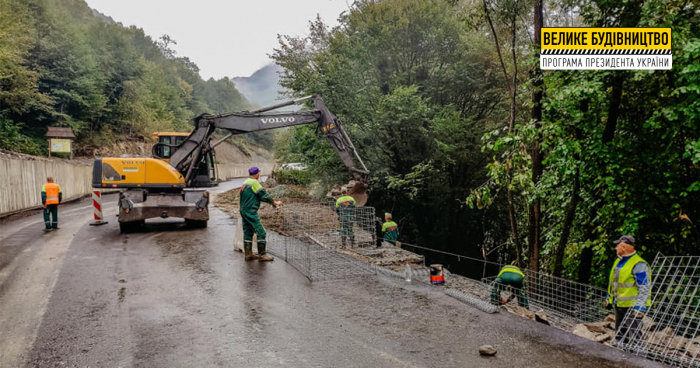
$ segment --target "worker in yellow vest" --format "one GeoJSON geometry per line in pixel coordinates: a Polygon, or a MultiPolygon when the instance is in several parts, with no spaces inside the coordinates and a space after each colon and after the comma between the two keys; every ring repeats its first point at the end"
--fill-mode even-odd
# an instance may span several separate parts
{"type": "Polygon", "coordinates": [[[356,219],[355,208],[356,202],[354,198],[348,195],[347,187],[343,187],[341,191],[341,197],[338,198],[335,205],[335,210],[339,215],[340,232],[342,245],[342,249],[346,247],[346,238],[350,239],[351,246],[354,247],[355,240],[354,227],[355,217],[356,219]]]}
{"type": "Polygon", "coordinates": [[[616,251],[618,258],[615,262],[610,273],[606,309],[614,308],[616,327],[617,342],[628,343],[632,335],[639,335],[638,330],[641,326],[641,321],[651,304],[650,296],[651,286],[651,274],[649,264],[635,252],[635,237],[624,235],[614,242],[616,246],[616,251]],[[623,319],[630,312],[627,322],[623,324],[623,319]]]}
{"type": "Polygon", "coordinates": [[[42,186],[41,193],[42,203],[44,210],[45,231],[58,230],[57,221],[57,212],[58,205],[62,200],[62,194],[60,186],[54,182],[52,177],[47,177],[47,183],[42,186]]]}

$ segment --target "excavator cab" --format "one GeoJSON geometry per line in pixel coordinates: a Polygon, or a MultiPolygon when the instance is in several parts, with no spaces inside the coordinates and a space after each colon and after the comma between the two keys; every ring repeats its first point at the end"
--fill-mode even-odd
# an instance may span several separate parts
{"type": "MultiPolygon", "coordinates": [[[[158,145],[153,147],[153,156],[169,163],[172,156],[177,151],[178,147],[190,134],[181,132],[156,132],[152,135],[158,138],[158,145]]],[[[195,175],[194,184],[195,187],[212,187],[217,186],[219,181],[217,178],[215,164],[215,151],[212,150],[203,155],[201,164],[199,165],[195,175]]]]}
{"type": "Polygon", "coordinates": [[[189,133],[175,132],[156,132],[152,135],[158,138],[158,143],[162,143],[166,145],[160,145],[155,148],[154,156],[162,159],[169,163],[170,157],[177,151],[177,147],[189,136],[189,133]]]}

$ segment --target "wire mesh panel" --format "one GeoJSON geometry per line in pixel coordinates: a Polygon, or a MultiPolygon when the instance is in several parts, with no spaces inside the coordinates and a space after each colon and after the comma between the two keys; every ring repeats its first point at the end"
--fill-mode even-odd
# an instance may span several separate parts
{"type": "Polygon", "coordinates": [[[594,322],[604,320],[609,313],[605,308],[605,300],[608,292],[604,289],[538,272],[526,272],[526,290],[532,305],[537,308],[541,308],[563,318],[560,322],[567,328],[573,327],[573,323],[594,322]]]}
{"type": "Polygon", "coordinates": [[[631,308],[625,316],[615,338],[615,345],[626,351],[671,365],[682,367],[700,367],[700,256],[665,256],[658,254],[651,267],[652,286],[650,295],[651,305],[644,317],[640,318],[631,308]]]}
{"type": "Polygon", "coordinates": [[[271,237],[268,247],[271,254],[284,259],[312,281],[371,274],[375,273],[374,266],[344,252],[347,248],[368,246],[375,243],[374,207],[355,207],[339,209],[331,202],[311,203],[307,201],[287,204],[273,211],[267,211],[261,216],[265,227],[277,232],[279,236],[271,237]]]}
{"type": "Polygon", "coordinates": [[[490,298],[500,298],[501,295],[494,296],[494,291],[504,290],[504,299],[512,297],[521,306],[527,305],[529,309],[535,311],[542,310],[546,313],[549,323],[556,327],[569,330],[575,325],[581,323],[591,323],[601,321],[609,314],[604,308],[607,292],[603,289],[542,273],[525,270],[524,284],[522,290],[518,290],[511,285],[501,284],[496,283],[497,277],[489,277],[481,279],[485,286],[491,289],[490,298]]]}

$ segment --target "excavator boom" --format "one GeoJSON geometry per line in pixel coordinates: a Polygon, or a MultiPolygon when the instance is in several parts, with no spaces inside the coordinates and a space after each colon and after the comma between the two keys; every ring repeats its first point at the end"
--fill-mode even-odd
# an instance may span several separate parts
{"type": "Polygon", "coordinates": [[[314,95],[285,102],[273,106],[261,108],[251,112],[235,112],[215,115],[205,114],[194,119],[195,129],[177,149],[170,159],[170,164],[183,174],[186,185],[192,185],[193,175],[201,161],[202,156],[223,140],[212,145],[208,142],[216,129],[223,129],[229,131],[231,135],[235,135],[305,124],[317,123],[319,128],[329,140],[336,151],[357,182],[355,192],[363,204],[366,200],[366,196],[362,197],[364,193],[366,177],[369,173],[344,130],[338,118],[330,112],[320,96],[314,95]],[[277,113],[267,113],[268,111],[295,104],[308,99],[313,99],[314,109],[306,111],[277,113]],[[356,158],[363,168],[358,168],[355,163],[356,158]]]}

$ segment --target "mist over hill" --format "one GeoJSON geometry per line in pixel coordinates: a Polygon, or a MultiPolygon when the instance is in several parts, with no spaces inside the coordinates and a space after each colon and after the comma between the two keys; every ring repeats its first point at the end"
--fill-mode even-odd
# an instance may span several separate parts
{"type": "MultiPolygon", "coordinates": [[[[285,89],[279,84],[280,74],[283,70],[283,68],[274,63],[271,63],[258,70],[248,77],[234,77],[233,80],[237,89],[250,101],[258,104],[261,106],[269,106],[280,102],[287,99],[279,94],[285,89]]],[[[291,108],[285,108],[287,111],[291,108]]]]}

